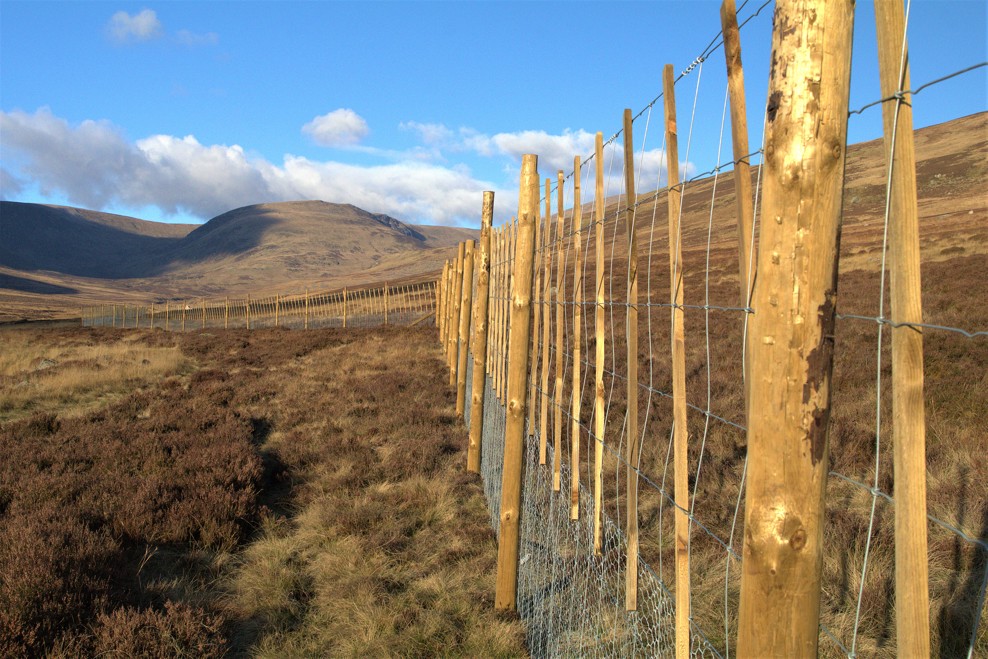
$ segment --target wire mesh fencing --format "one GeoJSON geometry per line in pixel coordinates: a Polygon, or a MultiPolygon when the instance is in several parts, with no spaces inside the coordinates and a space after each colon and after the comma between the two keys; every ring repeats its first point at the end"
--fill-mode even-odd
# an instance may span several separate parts
{"type": "MultiPolygon", "coordinates": [[[[766,280],[764,265],[789,258],[764,242],[763,199],[772,169],[764,145],[724,155],[739,127],[729,120],[735,101],[726,83],[712,94],[702,82],[709,55],[730,38],[722,34],[674,80],[680,112],[670,131],[670,85],[593,154],[547,180],[535,239],[533,288],[519,294],[511,280],[518,262],[519,222],[492,229],[480,469],[495,531],[500,534],[506,417],[518,400],[508,394],[510,318],[514,308],[531,300],[530,344],[526,361],[525,430],[516,603],[534,656],[677,656],[677,608],[685,608],[689,656],[729,657],[738,650],[744,564],[751,550],[747,536],[750,429],[750,381],[770,371],[753,346],[770,344],[778,334],[755,328],[752,319],[774,299],[754,295],[766,280]],[[663,167],[653,158],[677,152],[663,167]],[[720,115],[719,126],[697,118],[720,115]]],[[[906,4],[900,23],[878,39],[892,77],[863,108],[843,108],[852,123],[872,111],[885,113],[885,140],[847,147],[839,206],[841,229],[833,287],[826,293],[837,308],[820,342],[833,352],[826,418],[808,420],[830,428],[826,444],[792,447],[823,464],[814,642],[821,656],[904,656],[919,636],[933,655],[970,657],[988,654],[985,618],[988,580],[988,433],[982,411],[988,408],[988,314],[985,310],[988,167],[985,140],[952,142],[960,134],[985,135],[988,112],[959,118],[949,126],[915,131],[916,163],[906,161],[899,150],[915,138],[905,108],[947,81],[984,74],[985,64],[966,65],[910,90],[905,46],[910,7],[906,4]],[[920,555],[927,572],[901,573],[917,533],[900,528],[916,482],[923,482],[919,522],[926,537],[920,555]],[[896,176],[914,179],[916,228],[910,239],[896,176]],[[921,419],[917,429],[894,398],[918,387],[921,419]],[[898,332],[922,338],[921,363],[905,364],[898,332]],[[904,630],[896,616],[920,601],[925,627],[904,630]],[[922,299],[919,317],[905,315],[902,292],[910,289],[922,299]],[[919,481],[895,451],[918,446],[919,481]],[[910,242],[916,266],[903,267],[905,249],[894,241],[910,242]]],[[[790,521],[780,509],[778,535],[796,552],[812,540],[805,520],[790,521]]],[[[457,294],[448,294],[457,269],[451,266],[440,283],[440,330],[457,311],[457,294]]],[[[783,502],[809,485],[783,480],[776,484],[783,502]]],[[[797,381],[797,394],[810,398],[818,382],[797,381]]],[[[458,337],[451,350],[473,354],[474,342],[458,337]]],[[[893,3],[879,3],[879,24],[893,3]]],[[[762,619],[766,636],[779,621],[762,619]]]]}
{"type": "Polygon", "coordinates": [[[386,325],[403,326],[434,322],[436,283],[430,282],[367,288],[343,289],[336,291],[214,300],[167,301],[146,305],[106,304],[87,307],[82,310],[82,325],[91,327],[158,328],[170,331],[187,331],[211,328],[244,328],[281,327],[297,329],[332,327],[372,327],[386,325]]]}

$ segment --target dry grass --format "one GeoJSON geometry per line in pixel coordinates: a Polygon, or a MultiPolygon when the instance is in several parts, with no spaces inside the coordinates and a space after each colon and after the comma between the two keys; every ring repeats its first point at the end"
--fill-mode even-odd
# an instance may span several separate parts
{"type": "Polygon", "coordinates": [[[97,378],[113,369],[125,372],[150,354],[178,354],[181,373],[104,382],[98,392],[69,388],[63,399],[35,400],[23,408],[61,410],[0,422],[0,445],[5,457],[0,469],[0,656],[524,656],[521,624],[492,612],[495,545],[476,479],[463,476],[465,434],[450,414],[450,401],[431,330],[388,330],[308,331],[271,330],[176,334],[162,332],[69,330],[2,334],[19,356],[4,355],[4,378],[32,377],[38,359],[88,364],[97,378]]]}
{"type": "Polygon", "coordinates": [[[21,418],[38,411],[61,414],[70,410],[75,414],[84,413],[136,389],[147,386],[169,376],[187,372],[192,365],[176,345],[149,346],[136,340],[138,335],[122,335],[96,330],[90,332],[60,331],[42,333],[19,329],[0,330],[0,422],[21,418]]]}

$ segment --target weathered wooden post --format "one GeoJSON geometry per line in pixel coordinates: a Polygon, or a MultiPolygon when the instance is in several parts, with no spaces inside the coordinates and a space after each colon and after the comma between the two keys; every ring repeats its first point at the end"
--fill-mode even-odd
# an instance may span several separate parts
{"type": "Polygon", "coordinates": [[[564,342],[565,322],[565,305],[564,301],[567,241],[565,235],[564,192],[564,170],[557,170],[557,257],[556,286],[553,294],[556,302],[554,393],[554,418],[553,447],[554,451],[553,470],[553,491],[557,492],[561,491],[561,477],[562,447],[564,442],[563,423],[564,342]]]}
{"type": "Polygon", "coordinates": [[[309,312],[310,302],[309,291],[307,287],[305,290],[304,317],[304,321],[303,328],[308,330],[309,326],[309,312]]]}
{"type": "Polygon", "coordinates": [[[207,310],[205,298],[201,298],[202,318],[202,329],[205,329],[206,325],[207,310]]]}
{"type": "Polygon", "coordinates": [[[249,330],[251,329],[251,318],[250,311],[251,309],[250,296],[251,295],[247,294],[245,304],[245,309],[246,329],[249,330]]]}
{"type": "Polygon", "coordinates": [[[275,301],[275,327],[280,327],[280,306],[281,298],[280,294],[276,294],[275,301]]]}
{"type": "Polygon", "coordinates": [[[674,515],[675,545],[676,605],[675,630],[677,659],[688,659],[690,650],[689,616],[690,612],[689,520],[686,512],[689,508],[688,469],[687,451],[688,427],[685,376],[684,297],[684,277],[682,257],[681,212],[682,189],[679,184],[678,159],[678,136],[674,87],[675,75],[671,63],[664,66],[664,99],[666,135],[668,222],[670,277],[671,345],[674,430],[674,499],[676,507],[674,515]]]}
{"type": "Polygon", "coordinates": [[[844,172],[854,2],[850,0],[778,0],[775,9],[771,74],[767,112],[758,270],[749,330],[752,334],[752,374],[748,412],[748,459],[738,645],[739,657],[787,656],[816,657],[818,644],[822,545],[834,337],[838,245],[844,172]]]}
{"type": "Polygon", "coordinates": [[[531,316],[532,265],[534,254],[534,235],[538,201],[537,155],[523,155],[519,199],[519,239],[514,261],[514,274],[511,295],[511,312],[513,317],[510,323],[508,387],[501,505],[495,607],[501,610],[516,610],[520,536],[519,531],[527,395],[525,389],[528,378],[528,346],[531,316]]]}
{"type": "Polygon", "coordinates": [[[389,325],[389,284],[385,281],[384,292],[384,325],[389,325]]]}
{"type": "Polygon", "coordinates": [[[473,341],[474,362],[471,398],[471,424],[469,435],[467,470],[474,473],[480,473],[486,379],[485,367],[488,347],[488,325],[490,274],[490,237],[493,218],[494,191],[485,191],[483,195],[482,222],[479,250],[475,250],[477,277],[477,289],[474,302],[473,341]]]}
{"type": "Polygon", "coordinates": [[[541,385],[539,429],[540,435],[539,457],[540,465],[545,465],[547,460],[549,381],[552,313],[551,298],[551,290],[552,251],[551,240],[552,235],[551,198],[551,179],[546,178],[544,186],[545,192],[545,225],[544,229],[545,237],[543,241],[544,251],[544,267],[543,288],[541,300],[544,307],[542,335],[541,385]]]}
{"type": "Polygon", "coordinates": [[[574,274],[573,338],[571,414],[570,487],[570,520],[579,520],[580,468],[580,415],[582,398],[581,381],[581,351],[583,269],[582,254],[582,236],[581,227],[582,219],[581,196],[581,158],[577,155],[574,159],[573,226],[574,274]]]}
{"type": "Polygon", "coordinates": [[[624,143],[625,215],[628,251],[626,332],[627,386],[626,430],[627,436],[625,460],[628,467],[626,517],[627,552],[626,561],[626,611],[637,611],[638,570],[639,562],[638,488],[639,450],[640,441],[638,425],[638,260],[637,238],[635,229],[636,201],[634,170],[634,149],[632,133],[633,119],[631,109],[625,109],[623,120],[624,143]]]}
{"type": "Polygon", "coordinates": [[[181,327],[183,332],[186,331],[186,323],[187,311],[189,306],[187,302],[182,305],[182,316],[181,327]]]}
{"type": "Polygon", "coordinates": [[[605,286],[604,247],[605,213],[603,151],[603,133],[597,132],[595,138],[595,195],[594,204],[596,276],[595,347],[594,476],[594,555],[601,556],[603,547],[602,525],[603,473],[603,446],[605,426],[605,393],[604,382],[605,338],[605,286]]]}
{"type": "Polygon", "coordinates": [[[348,308],[347,310],[348,296],[347,289],[345,286],[343,289],[343,328],[347,328],[347,316],[348,308]]]}
{"type": "Polygon", "coordinates": [[[458,255],[455,270],[452,301],[452,311],[449,336],[449,366],[450,370],[449,385],[455,388],[458,363],[458,333],[461,307],[460,309],[463,281],[465,250],[465,241],[458,244],[458,255]]]}
{"type": "Polygon", "coordinates": [[[455,410],[456,415],[461,418],[464,414],[466,401],[466,380],[469,352],[470,326],[473,295],[474,241],[469,239],[465,242],[463,279],[460,307],[461,308],[459,330],[459,349],[457,371],[457,392],[455,410]]]}
{"type": "Polygon", "coordinates": [[[889,170],[886,213],[889,219],[890,246],[889,250],[892,336],[892,389],[895,522],[895,550],[897,655],[904,657],[927,657],[930,653],[925,427],[923,347],[923,329],[909,325],[923,322],[919,232],[911,94],[904,91],[910,89],[910,80],[903,5],[899,0],[875,0],[881,94],[883,98],[898,97],[883,104],[884,140],[887,166],[889,170]]]}
{"type": "MultiPolygon", "coordinates": [[[[732,134],[733,153],[739,260],[740,304],[748,308],[754,273],[754,268],[752,247],[754,202],[751,182],[746,104],[741,56],[740,37],[734,0],[724,0],[721,9],[721,16],[727,72],[732,134]]],[[[750,378],[745,372],[746,381],[750,378]]]]}
{"type": "Polygon", "coordinates": [[[166,331],[170,330],[170,316],[169,303],[166,299],[165,320],[165,329],[166,331]]]}
{"type": "Polygon", "coordinates": [[[152,301],[150,308],[149,329],[154,329],[155,314],[155,306],[152,301]]]}
{"type": "Polygon", "coordinates": [[[229,297],[225,297],[224,304],[224,329],[228,329],[229,325],[229,297]]]}

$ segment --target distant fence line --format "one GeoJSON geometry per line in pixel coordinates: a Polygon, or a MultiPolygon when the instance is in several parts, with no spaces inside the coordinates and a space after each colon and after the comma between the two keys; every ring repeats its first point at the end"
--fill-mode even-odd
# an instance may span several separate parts
{"type": "MultiPolygon", "coordinates": [[[[493,229],[493,193],[485,191],[480,242],[465,241],[438,281],[438,338],[448,363],[457,414],[469,428],[467,469],[481,475],[499,545],[495,608],[517,610],[525,624],[532,656],[981,656],[987,652],[988,527],[978,476],[961,476],[960,495],[943,501],[927,496],[927,463],[947,450],[939,445],[926,453],[923,347],[956,358],[985,350],[983,322],[975,309],[962,318],[974,327],[924,324],[920,297],[918,212],[905,26],[900,0],[877,1],[881,102],[885,128],[885,235],[881,237],[882,271],[862,274],[842,271],[864,290],[848,290],[874,314],[836,313],[839,230],[847,148],[852,3],[832,0],[777,1],[764,148],[748,149],[735,3],[727,0],[721,8],[735,158],[713,167],[703,189],[710,203],[684,202],[684,191],[698,179],[680,181],[674,84],[704,63],[710,48],[677,78],[665,68],[663,148],[669,182],[653,194],[638,195],[632,125],[641,118],[646,136],[654,102],[636,116],[625,110],[624,154],[613,155],[625,187],[614,206],[605,207],[603,134],[597,133],[596,151],[541,197],[536,155],[523,156],[517,219],[493,229]],[[842,418],[845,437],[835,445],[830,439],[833,355],[853,355],[841,405],[859,416],[842,418]],[[730,235],[714,235],[716,200],[733,197],[730,235]],[[564,212],[564,182],[572,177],[572,206],[564,212]],[[581,206],[581,189],[594,189],[591,209],[581,206]],[[854,381],[849,372],[861,363],[866,375],[854,381]]],[[[964,465],[979,464],[975,426],[964,426],[970,443],[951,447],[964,465]]],[[[932,488],[955,476],[943,471],[931,479],[932,488]]],[[[694,138],[692,118],[678,122],[694,138]]]]}
{"type": "Polygon", "coordinates": [[[334,327],[368,327],[386,325],[412,325],[433,321],[436,302],[436,283],[430,281],[416,284],[389,285],[375,288],[344,288],[337,291],[239,298],[184,300],[145,305],[111,304],[93,305],[82,309],[82,325],[90,327],[145,328],[184,331],[212,328],[242,328],[283,327],[299,329],[334,327]]]}

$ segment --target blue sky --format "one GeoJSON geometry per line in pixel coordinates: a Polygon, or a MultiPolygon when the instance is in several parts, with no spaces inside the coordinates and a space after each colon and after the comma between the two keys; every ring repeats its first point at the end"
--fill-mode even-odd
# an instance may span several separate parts
{"type": "MultiPolygon", "coordinates": [[[[664,63],[684,71],[720,32],[719,1],[611,2],[32,2],[0,0],[0,195],[3,199],[72,205],[164,221],[199,222],[230,209],[252,203],[307,198],[352,204],[414,223],[478,226],[482,190],[495,189],[498,220],[505,220],[516,206],[518,166],[523,152],[539,153],[542,177],[572,170],[573,155],[590,155],[594,131],[609,137],[620,129],[623,107],[642,110],[659,94],[664,63]]],[[[909,34],[913,87],[988,59],[988,3],[983,0],[912,0],[909,34]]],[[[730,158],[729,132],[720,140],[725,90],[724,51],[716,49],[676,85],[682,157],[689,172],[703,172],[730,158]],[[687,151],[688,125],[694,132],[687,151]]],[[[988,67],[927,89],[915,99],[917,128],[988,109],[988,67]]],[[[752,144],[758,145],[766,92],[773,6],[769,4],[741,30],[752,144]]],[[[879,99],[872,2],[859,0],[856,18],[851,108],[879,99]]],[[[634,139],[642,164],[640,190],[663,185],[661,103],[636,121],[634,139]]],[[[851,142],[880,137],[880,108],[850,118],[851,142]]],[[[754,13],[765,0],[749,0],[739,11],[742,20],[754,13]]],[[[619,191],[614,177],[608,192],[619,191]]]]}

